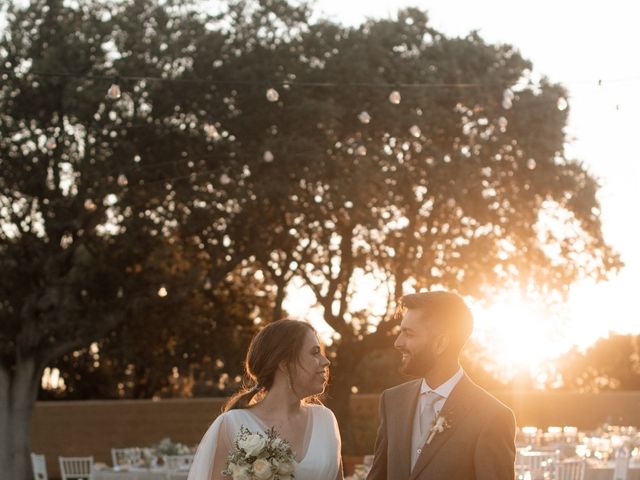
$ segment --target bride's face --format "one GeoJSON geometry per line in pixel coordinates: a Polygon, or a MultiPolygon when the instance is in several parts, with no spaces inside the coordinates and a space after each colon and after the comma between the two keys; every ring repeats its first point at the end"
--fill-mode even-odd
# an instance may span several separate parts
{"type": "Polygon", "coordinates": [[[303,398],[323,393],[329,377],[329,368],[330,362],[324,354],[324,349],[320,344],[316,335],[310,331],[306,336],[301,350],[298,363],[291,371],[293,376],[292,383],[297,394],[303,398]]]}

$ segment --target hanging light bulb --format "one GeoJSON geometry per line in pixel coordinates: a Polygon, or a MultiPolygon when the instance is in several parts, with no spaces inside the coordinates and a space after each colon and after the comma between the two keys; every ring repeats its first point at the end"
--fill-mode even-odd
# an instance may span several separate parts
{"type": "Polygon", "coordinates": [[[215,125],[208,123],[204,125],[204,130],[207,137],[207,138],[215,141],[220,139],[220,135],[215,125]]]}
{"type": "Polygon", "coordinates": [[[567,100],[563,97],[560,97],[557,102],[557,106],[558,110],[563,111],[567,109],[568,108],[568,104],[567,100]]]}
{"type": "Polygon", "coordinates": [[[412,135],[417,138],[419,138],[421,135],[421,130],[417,125],[413,125],[409,130],[411,134],[412,135]]]}
{"type": "Polygon", "coordinates": [[[389,101],[393,104],[399,104],[401,101],[401,95],[399,91],[395,90],[391,92],[389,96],[389,101]]]}
{"type": "Polygon", "coordinates": [[[359,121],[364,124],[368,124],[370,123],[371,117],[369,113],[365,111],[362,111],[358,116],[359,121]]]}
{"type": "Polygon", "coordinates": [[[274,160],[274,156],[272,152],[268,150],[264,152],[263,156],[263,160],[268,163],[272,162],[274,160]]]}
{"type": "Polygon", "coordinates": [[[114,82],[109,88],[107,93],[107,97],[113,100],[118,100],[121,96],[121,90],[117,82],[114,82]]]}
{"type": "Polygon", "coordinates": [[[512,108],[513,102],[514,98],[515,100],[515,95],[513,91],[509,88],[508,88],[504,90],[503,95],[502,106],[504,109],[508,109],[512,108]]]}
{"type": "Polygon", "coordinates": [[[97,206],[96,205],[92,199],[86,199],[84,203],[84,208],[88,211],[92,211],[96,210],[97,206]]]}
{"type": "Polygon", "coordinates": [[[271,88],[266,91],[266,97],[268,101],[273,102],[277,102],[279,99],[279,95],[278,91],[273,88],[271,88]]]}

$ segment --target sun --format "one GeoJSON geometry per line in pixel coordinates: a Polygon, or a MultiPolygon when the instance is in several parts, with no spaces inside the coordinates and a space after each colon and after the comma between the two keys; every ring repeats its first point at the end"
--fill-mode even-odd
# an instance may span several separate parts
{"type": "Polygon", "coordinates": [[[484,347],[499,373],[508,377],[523,371],[538,376],[556,358],[568,349],[569,344],[566,333],[562,331],[562,322],[558,319],[554,319],[546,306],[527,301],[516,295],[505,295],[488,306],[474,306],[475,325],[473,338],[484,347]]]}

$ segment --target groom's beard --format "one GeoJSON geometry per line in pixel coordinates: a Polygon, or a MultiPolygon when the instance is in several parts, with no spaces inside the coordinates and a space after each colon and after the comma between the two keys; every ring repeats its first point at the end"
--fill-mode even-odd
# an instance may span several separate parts
{"type": "Polygon", "coordinates": [[[411,352],[407,350],[403,350],[402,353],[407,356],[402,360],[402,364],[400,368],[401,373],[409,376],[418,377],[422,377],[436,365],[437,361],[437,357],[428,349],[417,352],[411,352]]]}

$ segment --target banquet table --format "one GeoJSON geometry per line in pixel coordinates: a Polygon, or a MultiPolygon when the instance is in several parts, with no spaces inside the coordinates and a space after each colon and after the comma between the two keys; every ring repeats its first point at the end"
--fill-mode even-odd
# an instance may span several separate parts
{"type": "MultiPolygon", "coordinates": [[[[589,466],[586,471],[585,480],[613,480],[614,468],[611,464],[611,466],[589,466]]],[[[640,480],[640,465],[636,466],[634,465],[629,467],[628,473],[627,480],[640,480]]]]}
{"type": "Polygon", "coordinates": [[[94,480],[186,480],[188,476],[188,470],[173,471],[157,468],[153,469],[143,468],[133,468],[126,470],[118,470],[110,468],[94,469],[94,480]]]}

